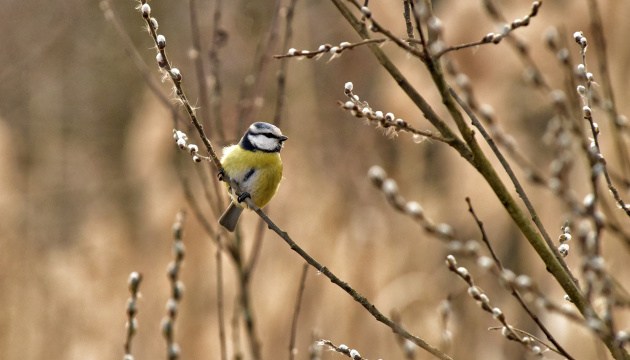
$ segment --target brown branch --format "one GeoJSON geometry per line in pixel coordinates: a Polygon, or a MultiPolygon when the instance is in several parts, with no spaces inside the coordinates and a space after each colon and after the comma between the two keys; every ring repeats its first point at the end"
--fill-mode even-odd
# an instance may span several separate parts
{"type": "Polygon", "coordinates": [[[400,326],[384,315],[370,302],[348,284],[339,278],[326,267],[324,266],[302,249],[287,233],[279,228],[261,209],[256,206],[250,198],[244,199],[249,208],[254,211],[267,223],[268,227],[282,238],[290,247],[294,251],[308,263],[329,279],[333,283],[350,295],[354,300],[360,304],[378,321],[389,327],[396,333],[401,335],[415,344],[429,352],[431,354],[440,359],[446,360],[451,358],[430,345],[420,338],[408,332],[400,326]]]}
{"type": "MultiPolygon", "coordinates": [[[[508,284],[511,289],[511,293],[517,300],[521,306],[533,320],[545,335],[550,342],[554,345],[558,353],[570,360],[575,360],[556,340],[540,320],[536,314],[534,314],[524,300],[519,292],[513,284],[508,284]]],[[[477,216],[472,206],[471,200],[467,196],[466,201],[468,205],[468,209],[475,221],[480,231],[483,241],[491,254],[491,255],[500,271],[505,269],[502,263],[496,254],[488,238],[484,228],[483,223],[477,216]]]]}
{"type": "Polygon", "coordinates": [[[305,289],[306,278],[308,271],[309,267],[307,263],[304,263],[300,279],[294,311],[293,313],[291,331],[289,345],[289,360],[294,360],[295,355],[297,351],[295,347],[295,343],[296,339],[297,331],[298,316],[300,312],[301,306],[302,297],[305,289]]]}
{"type": "Polygon", "coordinates": [[[380,38],[378,39],[367,39],[354,43],[343,43],[338,46],[333,46],[329,44],[322,45],[319,49],[315,51],[301,50],[290,49],[287,54],[279,55],[272,56],[277,59],[287,58],[292,57],[300,57],[313,58],[328,52],[335,54],[341,54],[343,51],[348,50],[364,45],[376,43],[382,43],[388,40],[385,38],[380,38]]]}
{"type": "Polygon", "coordinates": [[[218,315],[219,337],[221,360],[227,360],[227,350],[226,337],[225,324],[224,305],[223,282],[222,247],[221,236],[217,234],[216,242],[219,246],[217,248],[215,258],[216,258],[217,280],[217,309],[218,315]]]}
{"type": "MultiPolygon", "coordinates": [[[[281,127],[282,116],[285,103],[286,82],[288,63],[287,61],[282,61],[277,75],[278,89],[277,87],[275,113],[273,122],[276,126],[281,127]]],[[[285,30],[283,48],[287,48],[293,36],[292,25],[294,16],[294,12],[297,0],[291,0],[286,10],[285,23],[285,30]]]]}

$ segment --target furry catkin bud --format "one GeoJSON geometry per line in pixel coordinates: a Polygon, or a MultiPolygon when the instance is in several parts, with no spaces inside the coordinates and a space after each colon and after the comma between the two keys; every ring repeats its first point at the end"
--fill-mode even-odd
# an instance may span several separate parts
{"type": "Polygon", "coordinates": [[[418,203],[414,201],[410,201],[405,204],[405,213],[413,217],[418,218],[422,218],[424,213],[423,214],[423,209],[421,205],[418,203]]]}
{"type": "Polygon", "coordinates": [[[180,72],[177,68],[172,68],[171,71],[171,75],[176,81],[180,81],[182,80],[182,76],[180,72]]]}
{"type": "Polygon", "coordinates": [[[146,3],[142,5],[141,8],[143,18],[144,18],[148,19],[150,15],[151,11],[150,5],[146,3]]]}
{"type": "Polygon", "coordinates": [[[388,196],[393,196],[397,195],[399,190],[396,181],[388,178],[387,180],[386,178],[382,185],[382,191],[388,196]]]}
{"type": "Polygon", "coordinates": [[[370,19],[372,15],[371,11],[370,10],[367,6],[363,6],[361,9],[362,14],[368,19],[370,19]]]}
{"type": "Polygon", "coordinates": [[[387,176],[386,172],[379,166],[373,166],[369,169],[368,173],[368,177],[373,183],[375,185],[380,187],[383,183],[387,176]]]}
{"type": "Polygon", "coordinates": [[[166,42],[165,37],[162,35],[158,35],[157,38],[157,44],[159,49],[162,50],[165,48],[166,42]]]}
{"type": "Polygon", "coordinates": [[[129,277],[128,279],[128,283],[130,292],[135,293],[136,293],[140,284],[142,279],[142,275],[140,273],[136,272],[132,272],[129,277]]]}
{"type": "Polygon", "coordinates": [[[354,349],[353,348],[350,352],[350,356],[351,358],[356,360],[357,359],[361,359],[361,357],[358,351],[354,349]]]}
{"type": "Polygon", "coordinates": [[[592,111],[590,107],[588,106],[584,106],[583,109],[583,113],[585,118],[591,118],[592,116],[592,111]]]}
{"type": "MultiPolygon", "coordinates": [[[[470,275],[468,271],[465,267],[460,267],[458,268],[457,269],[457,273],[463,278],[467,280],[470,279],[470,275]]],[[[476,290],[476,287],[475,288],[476,290]]]]}
{"type": "Polygon", "coordinates": [[[156,58],[157,62],[159,67],[162,68],[166,66],[166,62],[163,55],[161,53],[157,53],[156,58]]]}
{"type": "Polygon", "coordinates": [[[492,309],[493,317],[498,320],[500,321],[504,321],[505,319],[505,318],[502,312],[499,308],[496,307],[492,309]]]}
{"type": "Polygon", "coordinates": [[[446,258],[446,262],[450,269],[456,270],[457,266],[457,263],[455,257],[452,255],[448,255],[446,258]]]}
{"type": "Polygon", "coordinates": [[[581,85],[580,85],[578,86],[577,87],[577,91],[580,95],[584,95],[586,94],[586,90],[585,86],[581,85]]]}

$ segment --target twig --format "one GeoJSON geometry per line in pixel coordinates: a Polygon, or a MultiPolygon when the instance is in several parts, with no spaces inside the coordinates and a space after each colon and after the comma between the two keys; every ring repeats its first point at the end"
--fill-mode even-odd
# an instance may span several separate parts
{"type": "Polygon", "coordinates": [[[126,325],[127,332],[126,339],[124,344],[125,360],[133,360],[131,353],[131,349],[132,339],[136,332],[138,327],[137,319],[134,317],[137,313],[137,302],[139,293],[139,289],[142,279],[142,274],[137,272],[132,272],[128,279],[129,290],[131,295],[127,302],[126,311],[128,318],[126,325]]]}
{"type": "MultiPolygon", "coordinates": [[[[285,101],[286,82],[288,63],[287,61],[282,61],[277,75],[278,89],[277,87],[275,113],[273,122],[276,126],[281,127],[282,114],[283,112],[285,101]]],[[[287,48],[292,38],[293,33],[292,26],[294,16],[294,12],[297,0],[291,0],[289,4],[285,9],[286,10],[285,19],[285,30],[283,48],[287,48]]]]}
{"type": "Polygon", "coordinates": [[[171,360],[175,360],[179,359],[180,351],[178,344],[176,343],[174,334],[175,330],[175,322],[178,312],[179,303],[183,297],[184,285],[179,279],[179,272],[181,268],[185,252],[185,247],[182,240],[183,228],[185,220],[185,212],[181,211],[176,215],[176,220],[172,228],[174,241],[173,246],[173,261],[167,266],[167,272],[171,285],[171,296],[167,302],[167,314],[163,319],[161,324],[162,332],[167,344],[167,359],[171,360]]]}
{"type": "Polygon", "coordinates": [[[194,166],[199,176],[201,183],[201,187],[204,194],[205,199],[209,207],[211,212],[210,216],[217,219],[223,210],[222,207],[224,202],[221,195],[225,194],[225,187],[221,186],[220,182],[215,181],[208,173],[208,169],[206,167],[194,166]],[[209,192],[211,187],[214,191],[214,196],[209,192]]]}
{"type": "MultiPolygon", "coordinates": [[[[439,51],[433,55],[436,59],[449,52],[463,49],[465,48],[478,46],[491,43],[495,44],[499,44],[503,38],[509,38],[522,55],[526,54],[525,45],[509,37],[510,33],[517,28],[529,25],[531,18],[537,15],[537,14],[542,2],[538,1],[534,1],[530,9],[530,13],[522,19],[517,19],[511,22],[509,25],[505,25],[501,33],[489,33],[482,38],[482,40],[449,47],[439,51]]],[[[485,4],[491,4],[488,0],[485,4]]],[[[541,72],[536,70],[538,74],[541,72]]]]}
{"type": "Polygon", "coordinates": [[[220,23],[222,11],[222,0],[216,0],[213,18],[212,33],[212,39],[209,51],[210,67],[213,80],[213,86],[212,97],[210,103],[212,113],[214,118],[214,122],[218,135],[220,141],[225,142],[225,133],[223,127],[222,106],[222,89],[220,73],[221,75],[221,62],[219,58],[219,50],[225,43],[228,36],[226,32],[220,28],[220,23]]]}
{"type": "Polygon", "coordinates": [[[506,339],[518,342],[519,343],[524,346],[535,355],[541,357],[542,353],[542,349],[534,344],[532,340],[526,336],[519,336],[514,327],[507,320],[503,312],[500,308],[492,306],[488,297],[483,291],[482,289],[475,285],[472,275],[469,272],[465,267],[458,266],[455,257],[452,255],[448,255],[446,259],[446,264],[449,270],[457,275],[465,281],[468,285],[468,294],[476,301],[483,311],[492,314],[493,317],[502,324],[502,334],[506,339]]]}
{"type": "Polygon", "coordinates": [[[324,345],[329,347],[336,352],[343,354],[350,358],[354,360],[369,360],[366,358],[362,357],[358,351],[354,349],[350,349],[347,345],[342,344],[338,346],[333,343],[329,340],[320,340],[317,345],[324,345]]]}
{"type": "Polygon", "coordinates": [[[394,332],[403,336],[411,341],[418,346],[424,349],[436,357],[445,360],[451,358],[430,345],[418,337],[411,334],[384,315],[370,302],[348,284],[344,282],[300,247],[288,234],[282,230],[261,210],[256,206],[250,198],[244,199],[250,209],[256,212],[267,223],[268,227],[281,237],[290,247],[294,251],[300,255],[303,259],[347,293],[357,302],[363,306],[376,320],[391,328],[394,332]]]}
{"type": "MultiPolygon", "coordinates": [[[[528,332],[517,328],[512,329],[518,333],[522,334],[532,339],[541,344],[547,348],[561,355],[564,355],[556,351],[549,345],[544,342],[544,341],[528,332]]],[[[502,330],[502,327],[491,327],[487,329],[490,330],[502,330]]],[[[568,358],[571,359],[573,358],[568,358]]]]}
{"type": "Polygon", "coordinates": [[[329,44],[325,44],[320,46],[317,50],[313,51],[305,50],[297,50],[293,48],[288,50],[287,54],[279,55],[272,56],[277,59],[287,58],[292,57],[298,57],[315,58],[319,59],[320,56],[328,52],[332,54],[333,56],[338,55],[347,50],[364,45],[371,44],[380,44],[388,40],[385,38],[380,38],[378,39],[366,39],[355,43],[345,42],[340,43],[338,46],[333,46],[329,44]]]}
{"type": "Polygon", "coordinates": [[[591,90],[594,79],[593,75],[587,71],[586,58],[587,40],[580,32],[575,32],[574,37],[581,48],[583,69],[585,73],[586,87],[586,106],[583,107],[583,116],[589,123],[594,146],[590,148],[587,153],[589,156],[589,162],[591,166],[591,176],[594,200],[597,201],[598,195],[596,180],[599,174],[603,172],[607,186],[620,208],[630,217],[630,204],[628,204],[621,198],[617,189],[612,183],[611,178],[607,169],[607,164],[601,152],[601,148],[599,142],[599,126],[593,121],[591,106],[592,90],[591,90]]]}
{"type": "Polygon", "coordinates": [[[386,134],[393,137],[399,132],[407,132],[413,134],[413,141],[419,143],[428,138],[448,144],[455,143],[454,139],[445,138],[439,134],[428,130],[424,130],[416,129],[406,121],[402,119],[396,119],[393,113],[387,113],[385,114],[381,111],[373,111],[367,101],[360,101],[358,96],[353,93],[353,84],[349,82],[345,84],[344,93],[348,96],[350,100],[344,103],[339,101],[338,105],[345,110],[349,110],[352,115],[359,119],[364,118],[379,128],[382,128],[386,134]]]}
{"type": "Polygon", "coordinates": [[[213,164],[220,173],[223,169],[222,166],[210,141],[206,135],[202,124],[198,121],[195,110],[190,104],[182,88],[182,77],[180,72],[177,68],[173,68],[167,57],[165,50],[166,42],[166,38],[160,35],[159,41],[156,27],[157,21],[151,17],[151,9],[146,0],[141,0],[139,7],[147,25],[148,30],[155,43],[158,54],[157,56],[158,64],[168,75],[175,89],[175,94],[184,106],[193,124],[200,136],[205,146],[213,164]]]}
{"type": "Polygon", "coordinates": [[[240,332],[241,332],[239,319],[240,319],[241,310],[242,308],[239,294],[236,299],[233,311],[231,324],[232,324],[232,355],[234,360],[239,360],[243,359],[243,354],[241,349],[240,332]]]}
{"type": "Polygon", "coordinates": [[[627,178],[630,172],[630,155],[621,136],[622,134],[619,118],[615,101],[611,78],[609,71],[607,56],[607,49],[606,38],[604,34],[602,19],[598,4],[596,0],[588,0],[587,3],[591,22],[590,27],[595,40],[594,44],[598,47],[597,55],[599,66],[599,71],[601,79],[600,84],[602,86],[605,104],[604,108],[609,116],[609,121],[615,131],[611,131],[615,147],[617,151],[618,161],[621,166],[621,173],[627,178]]]}
{"type": "Polygon", "coordinates": [[[450,86],[449,91],[453,97],[466,113],[469,117],[472,123],[480,132],[485,140],[492,150],[495,155],[510,178],[519,196],[523,201],[530,214],[533,221],[549,248],[554,254],[558,261],[570,277],[576,282],[575,278],[570,271],[548,234],[524,190],[516,176],[512,170],[510,165],[476,116],[467,105],[450,86]]]}
{"type": "Polygon", "coordinates": [[[216,242],[217,237],[217,233],[212,224],[208,220],[203,213],[190,187],[188,180],[182,177],[181,179],[182,185],[184,191],[184,195],[188,204],[196,218],[202,226],[202,227],[210,237],[212,239],[216,242]]]}
{"type": "MultiPolygon", "coordinates": [[[[372,16],[372,14],[368,7],[360,5],[356,0],[350,0],[349,2],[362,12],[365,18],[368,19],[371,25],[370,30],[374,32],[380,33],[386,36],[386,38],[392,41],[400,47],[423,61],[426,61],[427,57],[426,53],[411,45],[402,39],[396,36],[390,31],[379,24],[372,16]]],[[[364,21],[359,21],[351,15],[357,23],[355,24],[362,28],[366,35],[361,34],[364,40],[368,40],[367,32],[365,30],[365,26],[364,21]]],[[[339,6],[339,4],[336,0],[332,0],[340,11],[342,10],[339,6]]],[[[348,10],[344,4],[343,8],[344,10],[348,10]]],[[[342,11],[342,14],[348,19],[345,13],[342,11]]]]}
{"type": "Polygon", "coordinates": [[[122,45],[136,67],[140,72],[144,81],[163,106],[171,110],[175,115],[175,120],[178,122],[183,120],[176,109],[169,97],[162,91],[160,86],[152,75],[142,57],[133,43],[128,33],[121,24],[120,20],[115,12],[112,8],[109,0],[102,0],[100,4],[102,10],[104,14],[105,19],[111,23],[114,29],[122,41],[122,45]]]}
{"type": "MultiPolygon", "coordinates": [[[[237,274],[239,282],[237,300],[237,305],[234,316],[237,317],[238,313],[242,314],[245,325],[245,333],[248,339],[251,355],[254,360],[260,360],[262,357],[260,342],[259,338],[257,334],[255,318],[253,314],[253,310],[250,299],[251,298],[249,285],[251,281],[251,276],[253,267],[250,268],[246,262],[239,234],[237,232],[235,241],[232,244],[234,250],[231,254],[236,267],[237,274]]],[[[255,254],[261,250],[254,249],[253,259],[258,255],[255,254]]],[[[238,321],[236,318],[234,321],[238,321]]]]}
{"type": "Polygon", "coordinates": [[[295,344],[297,332],[298,316],[300,312],[302,298],[305,288],[306,278],[308,271],[309,267],[307,263],[304,263],[300,279],[295,306],[293,314],[289,346],[289,360],[294,360],[295,354],[297,353],[297,349],[295,348],[295,344]]]}
{"type": "MultiPolygon", "coordinates": [[[[564,356],[570,360],[574,360],[574,358],[568,354],[564,348],[559,344],[540,320],[537,315],[534,314],[526,303],[517,289],[510,282],[511,293],[517,300],[521,306],[533,320],[545,335],[550,342],[554,345],[557,352],[564,356]]],[[[483,224],[474,211],[470,198],[466,197],[466,201],[468,205],[468,209],[475,221],[481,233],[482,239],[491,254],[491,255],[500,271],[505,271],[502,263],[494,251],[494,250],[490,243],[484,228],[483,224]]],[[[549,346],[545,345],[549,348],[554,349],[549,346]]]]}
{"type": "MultiPolygon", "coordinates": [[[[208,126],[210,125],[209,116],[209,101],[207,89],[206,76],[204,68],[204,64],[202,55],[201,40],[199,30],[199,25],[197,19],[198,10],[196,4],[196,0],[189,0],[189,7],[190,19],[193,61],[194,61],[198,86],[198,94],[201,108],[205,110],[201,112],[201,121],[203,125],[208,126]]],[[[215,124],[220,122],[220,119],[216,119],[215,124]]]]}
{"type": "Polygon", "coordinates": [[[256,99],[260,96],[264,82],[264,78],[273,49],[278,36],[278,27],[281,4],[281,0],[275,0],[274,11],[274,15],[271,21],[267,39],[258,43],[252,71],[243,81],[240,92],[238,104],[237,133],[240,134],[245,130],[245,124],[251,123],[256,117],[254,114],[256,99]],[[253,82],[250,80],[253,76],[253,82]]]}
{"type": "Polygon", "coordinates": [[[413,28],[413,25],[411,21],[411,16],[410,16],[412,9],[412,7],[414,7],[412,0],[405,0],[403,3],[404,7],[404,11],[403,15],[405,20],[406,30],[409,40],[415,40],[413,28]]]}
{"type": "MultiPolygon", "coordinates": [[[[550,85],[544,79],[541,72],[536,64],[531,57],[527,45],[524,41],[513,36],[505,36],[508,43],[512,46],[528,69],[530,71],[529,76],[534,85],[546,91],[551,89],[550,85]]],[[[542,1],[533,1],[530,9],[530,13],[522,19],[517,19],[508,25],[506,19],[499,11],[491,0],[484,0],[484,3],[486,10],[492,19],[496,22],[503,25],[503,33],[507,33],[509,35],[513,29],[522,26],[527,26],[532,18],[537,15],[539,10],[542,5],[542,1]]]]}
{"type": "MultiPolygon", "coordinates": [[[[244,267],[244,275],[248,282],[249,282],[260,255],[262,248],[262,244],[265,233],[265,222],[259,218],[254,238],[253,245],[249,259],[247,263],[244,267]]],[[[269,207],[271,206],[266,206],[267,214],[270,210],[269,207]]]]}
{"type": "Polygon", "coordinates": [[[219,330],[219,337],[221,360],[227,360],[227,348],[226,339],[224,307],[223,280],[223,273],[222,250],[222,245],[221,236],[217,234],[216,241],[218,245],[215,256],[216,260],[217,292],[217,306],[219,330]]]}

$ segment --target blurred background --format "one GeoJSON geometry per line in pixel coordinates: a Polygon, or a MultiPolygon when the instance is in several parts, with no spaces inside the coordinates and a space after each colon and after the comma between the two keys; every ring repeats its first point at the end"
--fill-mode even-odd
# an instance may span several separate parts
{"type": "MultiPolygon", "coordinates": [[[[138,312],[139,331],[132,344],[136,359],[164,358],[166,346],[159,329],[169,291],[165,268],[171,259],[172,227],[177,211],[188,210],[184,233],[187,255],[180,277],[186,286],[175,333],[184,359],[219,358],[216,246],[194,217],[185,199],[181,178],[187,179],[209,222],[216,228],[216,220],[205,198],[195,166],[215,182],[212,167],[196,163],[172,141],[173,117],[169,108],[160,102],[126,51],[119,33],[105,17],[98,1],[67,0],[62,2],[2,0],[0,19],[0,335],[0,359],[119,359],[123,357],[129,272],[144,273],[138,312]]],[[[280,16],[271,50],[259,47],[268,41],[277,8],[274,1],[224,1],[219,28],[227,35],[219,50],[220,78],[213,78],[207,53],[211,48],[216,1],[196,1],[205,79],[197,78],[192,50],[189,2],[155,1],[150,4],[166,38],[168,58],[182,71],[186,93],[193,104],[200,105],[199,80],[211,90],[218,79],[222,87],[220,118],[209,113],[209,135],[217,148],[239,141],[243,129],[237,120],[242,109],[252,109],[248,121],[271,121],[276,110],[277,72],[282,61],[288,62],[286,101],[280,127],[289,138],[282,153],[285,171],[282,186],[268,209],[272,219],[304,249],[375,304],[386,316],[396,312],[409,331],[458,359],[530,359],[524,348],[487,328],[499,325],[467,296],[465,284],[448,271],[443,260],[449,249],[410,219],[394,211],[365,175],[372,165],[382,166],[398,183],[404,197],[421,203],[430,219],[452,225],[459,239],[480,238],[464,199],[469,196],[504,264],[516,272],[529,274],[550,297],[562,302],[562,291],[513,224],[482,178],[451,149],[436,140],[414,143],[407,133],[391,139],[338,107],[346,81],[354,83],[354,91],[374,109],[393,113],[419,129],[434,130],[364,46],[335,58],[274,60],[268,55],[283,54],[284,18],[280,16]],[[443,344],[439,305],[450,296],[453,311],[445,328],[452,333],[452,345],[443,344]],[[220,139],[213,129],[220,120],[226,136],[220,139]],[[261,50],[267,54],[259,72],[257,58],[261,50]]],[[[517,140],[519,150],[547,173],[553,154],[541,139],[552,113],[549,97],[526,82],[524,63],[506,43],[462,50],[452,57],[471,81],[479,102],[492,105],[500,125],[517,140]]],[[[297,359],[307,359],[314,337],[349,345],[369,359],[402,359],[405,354],[390,329],[379,323],[339,288],[311,268],[307,276],[296,341],[297,359]]],[[[250,286],[252,307],[264,359],[288,357],[291,322],[303,261],[281,239],[267,230],[250,286]]],[[[572,61],[580,62],[579,49],[570,36],[581,30],[589,40],[588,60],[597,82],[599,76],[586,1],[548,0],[530,25],[514,32],[530,46],[530,53],[553,88],[563,88],[562,70],[554,53],[545,48],[543,37],[550,26],[556,26],[568,44],[572,61]]],[[[290,48],[315,51],[320,45],[361,40],[329,1],[297,0],[290,48]]],[[[630,47],[628,43],[630,3],[622,0],[599,1],[616,99],[620,113],[628,113],[630,47]]],[[[488,17],[480,0],[434,0],[435,14],[443,21],[446,44],[470,43],[502,28],[488,17]]],[[[111,6],[163,94],[172,98],[168,82],[161,84],[153,45],[133,0],[111,0],[111,6]]],[[[570,354],[585,359],[606,358],[607,353],[589,332],[559,316],[541,312],[540,317],[570,354]]],[[[449,119],[423,65],[387,42],[383,48],[438,113],[449,119]]],[[[541,336],[507,291],[471,263],[462,262],[474,272],[479,283],[515,326],[541,336]]],[[[567,217],[567,208],[548,191],[528,184],[526,188],[552,238],[556,238],[567,217]]],[[[399,36],[405,37],[402,1],[373,1],[369,5],[376,20],[399,36]]],[[[238,287],[233,263],[224,255],[223,267],[229,355],[235,351],[231,321],[238,287]]],[[[603,241],[608,266],[619,275],[628,270],[627,249],[613,236],[603,241]]],[[[531,1],[495,1],[509,22],[528,14],[531,1]]],[[[245,213],[240,226],[244,248],[249,256],[259,219],[252,213],[245,213]]],[[[603,152],[612,167],[620,163],[611,149],[610,128],[603,111],[596,110],[604,140],[603,152]]],[[[572,171],[574,190],[581,199],[590,189],[584,160],[572,171]]],[[[566,261],[578,273],[580,259],[576,250],[566,261]]],[[[197,135],[185,125],[176,125],[200,146],[197,135]]],[[[250,359],[246,335],[240,334],[244,359],[250,359]]],[[[323,359],[343,358],[339,353],[324,352],[323,359]]],[[[432,358],[419,349],[417,359],[432,358]]],[[[622,285],[630,281],[620,275],[622,285]]]]}

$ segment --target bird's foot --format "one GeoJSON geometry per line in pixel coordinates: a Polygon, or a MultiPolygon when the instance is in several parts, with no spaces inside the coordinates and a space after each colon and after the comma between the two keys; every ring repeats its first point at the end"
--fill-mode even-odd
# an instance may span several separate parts
{"type": "Polygon", "coordinates": [[[251,198],[250,194],[246,192],[244,192],[240,195],[239,195],[237,199],[239,203],[242,203],[247,198],[251,198]]]}
{"type": "Polygon", "coordinates": [[[219,181],[224,181],[225,170],[223,169],[224,168],[220,169],[217,175],[219,181]]]}

